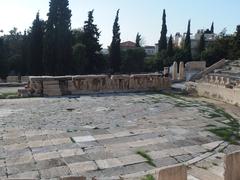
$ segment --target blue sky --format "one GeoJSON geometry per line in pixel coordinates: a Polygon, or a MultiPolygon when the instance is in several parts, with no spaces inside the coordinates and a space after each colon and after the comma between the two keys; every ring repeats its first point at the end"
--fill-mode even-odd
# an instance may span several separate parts
{"type": "MultiPolygon", "coordinates": [[[[120,9],[120,15],[121,37],[122,41],[130,40],[134,41],[138,31],[142,35],[145,45],[153,45],[159,39],[162,21],[162,9],[166,9],[167,16],[168,34],[175,34],[177,31],[182,33],[186,31],[188,18],[192,20],[192,33],[195,33],[197,29],[206,28],[210,28],[212,21],[214,21],[216,32],[220,32],[225,26],[227,29],[227,33],[231,33],[235,31],[236,25],[240,23],[240,13],[239,9],[240,5],[240,0],[159,0],[70,0],[70,7],[72,11],[72,28],[82,27],[87,17],[87,11],[94,9],[95,22],[98,26],[101,32],[100,42],[106,47],[110,44],[112,35],[112,27],[117,9],[120,9]]],[[[0,28],[6,33],[15,26],[22,31],[30,27],[38,9],[42,18],[46,19],[49,6],[49,0],[1,0],[0,13],[0,28]]]]}

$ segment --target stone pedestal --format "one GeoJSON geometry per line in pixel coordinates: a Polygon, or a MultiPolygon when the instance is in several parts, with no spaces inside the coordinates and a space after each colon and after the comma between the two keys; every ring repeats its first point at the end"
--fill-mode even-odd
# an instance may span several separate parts
{"type": "Polygon", "coordinates": [[[185,71],[184,62],[180,62],[179,69],[179,80],[184,80],[185,78],[185,71]]]}
{"type": "Polygon", "coordinates": [[[176,61],[173,63],[172,72],[172,80],[178,80],[178,65],[176,61]]]}
{"type": "Polygon", "coordinates": [[[240,152],[236,152],[228,155],[226,155],[225,160],[225,167],[224,180],[239,180],[240,178],[240,173],[239,169],[240,165],[240,152]]]}
{"type": "Polygon", "coordinates": [[[170,75],[169,74],[169,67],[164,67],[163,75],[166,76],[170,75]]]}
{"type": "Polygon", "coordinates": [[[182,165],[174,165],[176,166],[172,166],[161,169],[158,174],[158,180],[187,180],[187,170],[186,166],[182,165]]]}

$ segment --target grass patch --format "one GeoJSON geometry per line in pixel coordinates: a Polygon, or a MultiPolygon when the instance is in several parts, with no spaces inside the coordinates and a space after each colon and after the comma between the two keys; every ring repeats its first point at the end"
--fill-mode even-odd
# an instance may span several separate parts
{"type": "Polygon", "coordinates": [[[199,113],[201,113],[203,117],[210,119],[214,119],[216,121],[225,125],[227,127],[223,127],[219,128],[214,125],[210,124],[206,126],[210,132],[211,132],[220,137],[225,141],[229,142],[231,144],[240,144],[240,127],[239,120],[235,118],[228,113],[226,112],[222,109],[217,107],[213,104],[206,102],[200,102],[188,100],[184,99],[184,95],[179,95],[168,93],[164,93],[163,95],[167,96],[175,101],[175,107],[181,107],[183,108],[194,107],[198,109],[199,113]]]}
{"type": "Polygon", "coordinates": [[[143,178],[141,179],[144,180],[154,180],[156,179],[152,176],[154,175],[147,175],[143,178]]]}
{"type": "Polygon", "coordinates": [[[136,152],[137,154],[141,156],[147,160],[146,162],[150,165],[154,167],[156,167],[155,162],[154,164],[153,159],[144,151],[140,150],[136,152]]]}
{"type": "Polygon", "coordinates": [[[19,98],[18,94],[13,92],[9,93],[11,92],[7,93],[0,93],[0,99],[12,99],[19,98]]]}
{"type": "Polygon", "coordinates": [[[231,144],[239,145],[238,141],[240,141],[240,138],[239,131],[234,130],[232,127],[224,127],[226,128],[222,127],[224,128],[219,128],[209,129],[209,131],[216,135],[220,137],[225,141],[229,142],[231,144]]]}

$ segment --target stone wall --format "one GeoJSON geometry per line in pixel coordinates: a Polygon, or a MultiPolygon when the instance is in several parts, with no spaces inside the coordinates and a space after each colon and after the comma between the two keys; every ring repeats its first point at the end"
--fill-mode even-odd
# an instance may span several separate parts
{"type": "Polygon", "coordinates": [[[240,105],[240,78],[232,77],[227,75],[221,74],[208,74],[210,75],[206,75],[200,80],[196,81],[196,83],[188,83],[187,86],[187,91],[191,93],[193,92],[197,93],[197,95],[213,99],[222,101],[231,104],[236,105],[240,105]]]}
{"type": "Polygon", "coordinates": [[[231,88],[229,88],[221,85],[206,83],[196,83],[195,88],[196,86],[196,90],[199,96],[201,96],[218,100],[231,104],[236,105],[240,105],[240,88],[235,88],[237,87],[231,88]]]}
{"type": "Polygon", "coordinates": [[[31,94],[36,95],[50,96],[73,95],[94,93],[117,92],[124,92],[147,91],[151,91],[167,89],[171,87],[171,83],[170,79],[159,74],[136,74],[132,75],[114,75],[110,76],[106,75],[92,75],[70,76],[57,77],[43,76],[35,76],[29,77],[29,81],[27,89],[31,94]]]}

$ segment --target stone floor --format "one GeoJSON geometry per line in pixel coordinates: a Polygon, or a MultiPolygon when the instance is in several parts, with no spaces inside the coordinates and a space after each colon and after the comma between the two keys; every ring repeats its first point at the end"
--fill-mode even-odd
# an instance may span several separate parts
{"type": "Polygon", "coordinates": [[[57,179],[64,176],[74,175],[100,179],[119,179],[123,177],[127,179],[139,179],[139,175],[145,175],[153,171],[157,168],[180,163],[186,163],[190,168],[189,179],[202,179],[207,172],[209,176],[221,179],[223,175],[223,160],[224,152],[238,150],[239,146],[229,145],[207,130],[210,125],[223,126],[222,121],[227,121],[222,117],[213,118],[209,115],[214,111],[211,107],[195,100],[191,102],[161,94],[139,93],[137,94],[114,94],[90,96],[55,98],[38,98],[7,100],[0,100],[0,179],[26,178],[37,179],[57,179]],[[148,161],[137,153],[140,150],[149,155],[156,167],[152,166],[148,161]]]}

